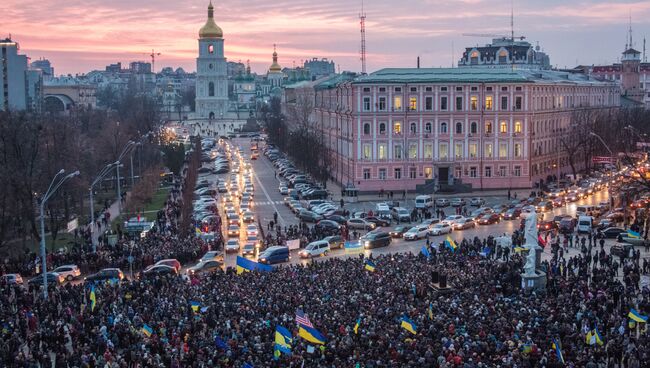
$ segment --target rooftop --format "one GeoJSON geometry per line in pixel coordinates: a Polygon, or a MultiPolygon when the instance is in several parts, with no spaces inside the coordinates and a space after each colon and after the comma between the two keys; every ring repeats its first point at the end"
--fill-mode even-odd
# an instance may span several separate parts
{"type": "Polygon", "coordinates": [[[358,77],[353,83],[357,84],[394,83],[547,83],[560,83],[594,85],[610,84],[607,82],[599,81],[582,74],[556,71],[503,68],[417,68],[385,68],[365,76],[358,77]]]}

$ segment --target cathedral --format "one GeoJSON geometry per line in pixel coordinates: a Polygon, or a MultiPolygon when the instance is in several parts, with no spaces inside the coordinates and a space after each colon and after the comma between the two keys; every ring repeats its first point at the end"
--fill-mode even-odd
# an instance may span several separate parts
{"type": "Polygon", "coordinates": [[[216,23],[214,19],[214,8],[211,2],[208,7],[208,17],[206,23],[199,31],[199,53],[197,60],[195,113],[188,123],[195,127],[194,134],[211,135],[219,136],[238,131],[245,123],[245,117],[240,119],[234,103],[230,101],[228,90],[227,62],[224,51],[224,44],[223,31],[216,23]]]}

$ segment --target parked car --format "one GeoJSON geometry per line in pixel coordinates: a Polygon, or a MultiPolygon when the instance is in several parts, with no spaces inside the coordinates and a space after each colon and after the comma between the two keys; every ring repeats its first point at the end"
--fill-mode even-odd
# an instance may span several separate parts
{"type": "Polygon", "coordinates": [[[444,198],[440,198],[435,200],[435,205],[438,207],[447,207],[450,205],[450,201],[448,199],[444,198]]]}
{"type": "Polygon", "coordinates": [[[486,225],[498,223],[500,222],[501,218],[498,214],[494,213],[490,213],[492,214],[485,214],[476,222],[480,225],[486,225]]]}
{"type": "Polygon", "coordinates": [[[440,222],[445,223],[447,223],[451,225],[456,221],[464,218],[463,216],[459,215],[449,215],[451,216],[447,216],[443,221],[440,222]]]}
{"type": "Polygon", "coordinates": [[[404,225],[399,225],[389,232],[389,235],[394,238],[402,238],[404,233],[405,233],[412,227],[404,225]]]}
{"type": "Polygon", "coordinates": [[[612,256],[627,258],[629,257],[631,253],[634,249],[633,245],[629,243],[616,243],[611,247],[610,252],[612,256]]]}
{"type": "Polygon", "coordinates": [[[179,272],[181,268],[181,265],[179,261],[175,259],[164,259],[155,263],[155,266],[160,265],[164,265],[169,266],[175,268],[176,271],[179,272]]]}
{"type": "Polygon", "coordinates": [[[406,209],[402,207],[393,207],[391,211],[392,217],[396,220],[402,222],[410,222],[411,218],[410,216],[410,212],[406,209]]]}
{"type": "Polygon", "coordinates": [[[86,281],[95,281],[120,280],[124,280],[124,273],[118,268],[105,268],[94,274],[88,276],[83,279],[86,281]]]}
{"type": "Polygon", "coordinates": [[[486,204],[484,199],[479,197],[475,197],[470,200],[470,205],[476,207],[480,207],[486,204]]]}
{"type": "Polygon", "coordinates": [[[187,275],[196,275],[204,273],[211,273],[221,269],[222,263],[212,260],[206,261],[200,261],[195,265],[187,269],[187,275]]]}
{"type": "Polygon", "coordinates": [[[76,265],[64,265],[58,267],[51,271],[60,274],[65,280],[70,281],[80,276],[81,276],[81,272],[78,266],[76,265]]]}
{"type": "Polygon", "coordinates": [[[341,225],[346,225],[347,223],[347,219],[344,217],[340,215],[330,215],[325,217],[327,218],[325,219],[330,220],[336,222],[341,225]]]}
{"type": "Polygon", "coordinates": [[[336,222],[332,220],[324,219],[317,222],[314,227],[323,231],[339,231],[341,226],[336,222]]]}
{"type": "Polygon", "coordinates": [[[323,219],[323,216],[308,210],[302,209],[298,214],[298,218],[303,221],[307,222],[311,222],[315,223],[323,219]]]}
{"type": "Polygon", "coordinates": [[[382,247],[390,245],[391,241],[391,237],[387,232],[381,231],[371,232],[367,234],[360,238],[360,241],[363,245],[365,249],[370,249],[378,247],[382,247]]]}
{"type": "Polygon", "coordinates": [[[626,232],[626,230],[622,228],[618,227],[609,227],[602,230],[597,233],[598,238],[616,238],[621,234],[626,232]]]}
{"type": "Polygon", "coordinates": [[[21,275],[17,273],[13,273],[11,274],[5,274],[1,276],[0,281],[0,285],[23,285],[23,279],[21,275]]]}
{"type": "Polygon", "coordinates": [[[455,198],[450,201],[452,207],[461,207],[466,205],[466,203],[464,199],[462,198],[455,198]]]}
{"type": "Polygon", "coordinates": [[[300,258],[309,258],[321,256],[325,256],[330,251],[330,247],[328,242],[324,240],[315,241],[310,243],[303,249],[299,253],[300,258]]]}
{"type": "Polygon", "coordinates": [[[65,278],[61,275],[57,273],[53,272],[47,272],[44,276],[41,273],[28,281],[28,285],[39,286],[43,284],[43,278],[45,277],[47,281],[48,286],[57,286],[61,284],[65,281],[65,278]]]}
{"type": "Polygon", "coordinates": [[[431,228],[430,233],[432,235],[437,235],[448,234],[452,232],[452,229],[451,224],[447,223],[439,223],[437,224],[436,224],[431,228]]]}
{"type": "Polygon", "coordinates": [[[331,235],[333,236],[328,236],[322,239],[322,240],[327,241],[330,247],[330,249],[342,249],[344,246],[345,240],[339,235],[331,235]]]}
{"type": "Polygon", "coordinates": [[[168,275],[178,275],[178,270],[171,266],[161,264],[159,265],[153,265],[147,268],[141,272],[140,277],[143,278],[168,275]]]}
{"type": "Polygon", "coordinates": [[[260,263],[267,264],[271,264],[284,262],[288,262],[290,258],[289,250],[288,247],[282,246],[271,246],[265,250],[259,255],[258,260],[260,263]]]}
{"type": "Polygon", "coordinates": [[[390,219],[385,219],[377,217],[371,216],[369,216],[365,218],[366,221],[374,223],[376,226],[377,227],[385,227],[390,226],[391,222],[390,219]]]}
{"type": "Polygon", "coordinates": [[[426,237],[429,232],[429,229],[427,225],[418,225],[413,227],[412,227],[402,235],[405,240],[417,240],[426,237]]]}
{"type": "Polygon", "coordinates": [[[356,229],[371,230],[375,229],[376,225],[374,223],[366,221],[365,219],[359,218],[352,218],[347,221],[347,225],[349,229],[356,229]]]}
{"type": "Polygon", "coordinates": [[[455,221],[452,225],[453,230],[463,230],[476,227],[476,224],[473,219],[469,218],[462,218],[464,219],[459,219],[455,221]]]}

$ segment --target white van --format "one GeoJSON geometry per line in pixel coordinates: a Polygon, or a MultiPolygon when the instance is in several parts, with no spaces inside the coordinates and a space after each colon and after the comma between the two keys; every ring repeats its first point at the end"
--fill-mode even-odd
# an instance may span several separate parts
{"type": "Polygon", "coordinates": [[[593,217],[589,216],[579,216],[578,218],[577,231],[579,233],[591,233],[592,229],[593,219],[593,217]]]}
{"type": "Polygon", "coordinates": [[[390,208],[388,204],[383,202],[376,204],[375,213],[376,211],[376,217],[390,219],[392,218],[390,208]]]}
{"type": "Polygon", "coordinates": [[[429,208],[433,206],[433,200],[431,196],[429,195],[418,195],[415,199],[415,208],[429,208]]]}
{"type": "Polygon", "coordinates": [[[315,241],[308,244],[304,249],[299,252],[299,256],[302,258],[309,258],[321,256],[326,255],[330,251],[330,247],[329,242],[324,240],[315,241]]]}

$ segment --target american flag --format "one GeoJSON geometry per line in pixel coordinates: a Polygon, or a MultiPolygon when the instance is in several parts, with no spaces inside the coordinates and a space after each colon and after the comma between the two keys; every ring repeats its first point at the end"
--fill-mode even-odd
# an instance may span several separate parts
{"type": "Polygon", "coordinates": [[[301,309],[297,309],[296,312],[296,321],[298,324],[306,326],[312,328],[314,327],[312,323],[310,321],[308,317],[301,309]]]}

